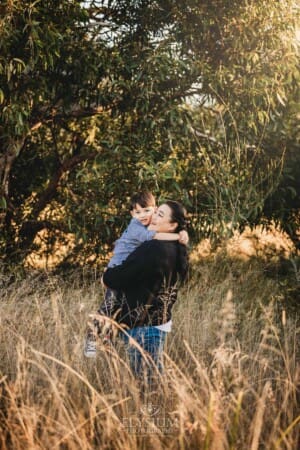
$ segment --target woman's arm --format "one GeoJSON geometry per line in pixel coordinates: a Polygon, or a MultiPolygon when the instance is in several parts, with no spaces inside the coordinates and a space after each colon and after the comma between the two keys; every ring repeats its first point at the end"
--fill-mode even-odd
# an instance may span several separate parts
{"type": "Polygon", "coordinates": [[[158,233],[160,232],[154,234],[153,239],[159,240],[174,241],[179,240],[179,234],[177,233],[158,233]]]}
{"type": "Polygon", "coordinates": [[[157,250],[158,241],[151,240],[143,243],[133,252],[128,257],[122,264],[112,268],[108,268],[103,275],[103,281],[105,285],[112,289],[119,290],[125,290],[135,285],[142,278],[156,267],[155,262],[157,258],[157,250]]]}

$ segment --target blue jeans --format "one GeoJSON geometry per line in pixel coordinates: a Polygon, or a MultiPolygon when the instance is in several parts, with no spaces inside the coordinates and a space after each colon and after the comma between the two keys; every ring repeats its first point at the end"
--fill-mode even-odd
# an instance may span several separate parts
{"type": "Polygon", "coordinates": [[[124,340],[129,358],[131,368],[136,377],[142,374],[144,367],[147,369],[148,377],[150,376],[153,371],[153,364],[161,373],[163,369],[162,354],[167,333],[152,326],[145,326],[143,327],[137,327],[126,331],[128,336],[123,333],[121,335],[122,339],[124,340]],[[144,357],[140,350],[135,345],[129,344],[129,337],[133,338],[145,352],[147,357],[150,357],[150,361],[144,357]]]}

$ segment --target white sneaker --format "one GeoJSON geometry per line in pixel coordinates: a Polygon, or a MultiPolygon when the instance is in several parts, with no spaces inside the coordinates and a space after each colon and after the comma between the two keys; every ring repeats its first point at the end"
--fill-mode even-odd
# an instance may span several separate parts
{"type": "Polygon", "coordinates": [[[88,333],[85,340],[84,349],[84,356],[88,358],[95,358],[96,356],[96,338],[92,333],[88,333]]]}

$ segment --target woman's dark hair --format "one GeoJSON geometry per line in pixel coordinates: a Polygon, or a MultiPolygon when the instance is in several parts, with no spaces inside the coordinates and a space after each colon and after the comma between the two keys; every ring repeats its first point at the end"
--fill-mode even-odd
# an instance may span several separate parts
{"type": "MultiPolygon", "coordinates": [[[[186,217],[186,210],[182,204],[176,201],[168,200],[164,202],[171,210],[171,221],[172,223],[176,222],[178,225],[174,232],[179,232],[186,229],[187,224],[186,217]]],[[[185,245],[179,243],[178,248],[177,271],[182,282],[186,279],[188,271],[189,264],[188,259],[187,249],[185,245]]]]}
{"type": "Polygon", "coordinates": [[[181,231],[186,229],[186,211],[183,205],[177,201],[167,200],[168,201],[164,202],[167,206],[168,205],[171,210],[171,221],[172,223],[177,222],[178,224],[177,228],[173,231],[177,233],[181,231]]]}

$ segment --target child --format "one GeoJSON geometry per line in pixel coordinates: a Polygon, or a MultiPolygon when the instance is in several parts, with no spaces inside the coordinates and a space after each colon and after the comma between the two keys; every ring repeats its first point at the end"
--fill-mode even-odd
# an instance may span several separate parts
{"type": "Polygon", "coordinates": [[[152,215],[156,208],[155,199],[153,195],[149,192],[145,191],[133,195],[130,200],[130,213],[132,218],[128,226],[119,239],[115,243],[113,255],[107,266],[109,267],[113,267],[120,264],[142,243],[151,239],[166,240],[181,240],[185,241],[187,236],[187,232],[175,233],[158,233],[148,230],[147,228],[151,221],[152,215]]]}
{"type": "MultiPolygon", "coordinates": [[[[108,267],[113,267],[122,263],[138,246],[144,242],[152,239],[165,240],[177,240],[186,245],[188,241],[188,235],[186,231],[182,231],[179,233],[158,233],[148,230],[147,228],[151,221],[152,215],[156,208],[155,197],[149,192],[145,191],[132,195],[130,202],[130,213],[132,218],[128,226],[121,236],[115,243],[113,255],[108,264],[108,267]]],[[[87,335],[84,352],[86,357],[96,357],[96,345],[94,332],[90,330],[87,335]]],[[[106,315],[110,308],[111,302],[114,302],[116,295],[111,289],[106,289],[105,298],[103,304],[98,312],[102,315],[106,315]]],[[[95,320],[93,324],[97,331],[98,325],[95,320]]],[[[109,336],[105,336],[104,340],[109,342],[109,336]]]]}

